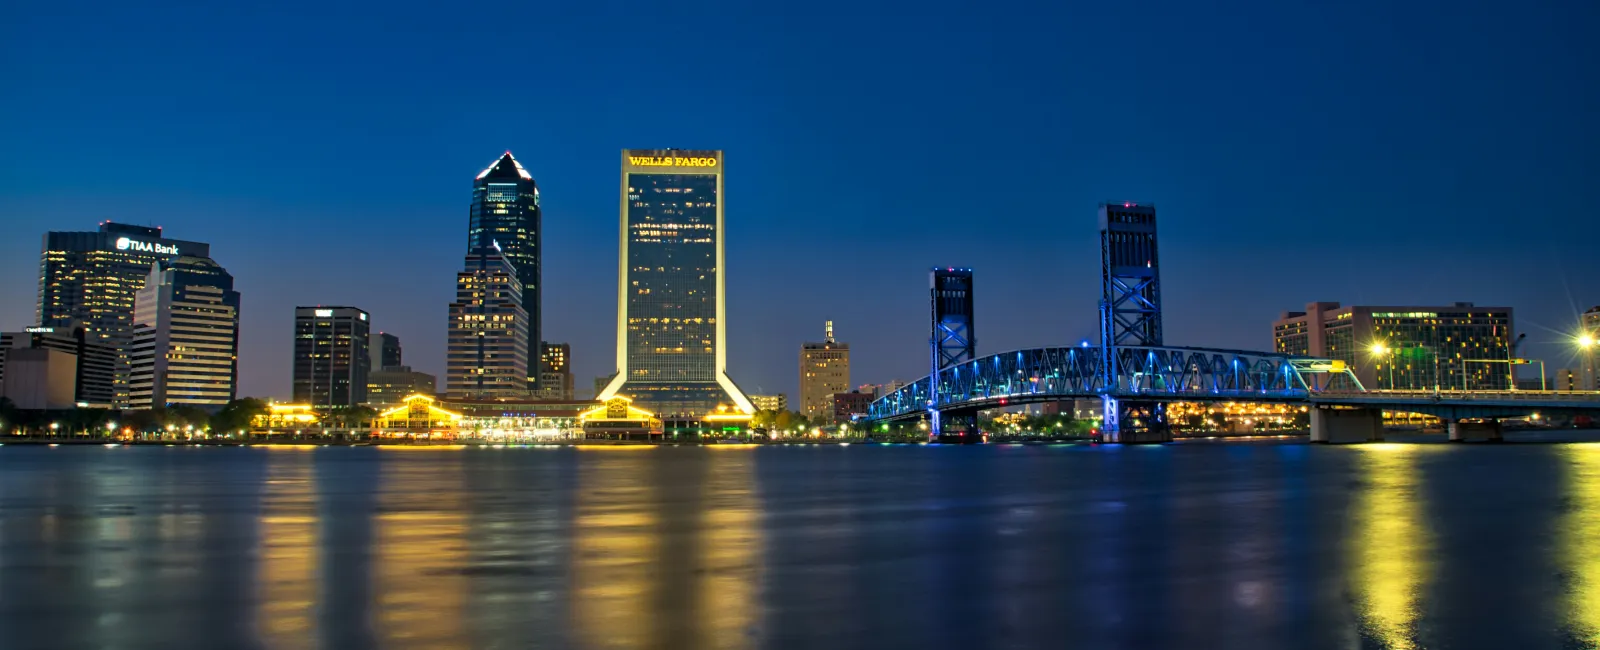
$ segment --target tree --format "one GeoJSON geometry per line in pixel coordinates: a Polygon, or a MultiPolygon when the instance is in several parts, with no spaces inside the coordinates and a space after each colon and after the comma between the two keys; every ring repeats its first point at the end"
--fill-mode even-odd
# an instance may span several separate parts
{"type": "Polygon", "coordinates": [[[231,401],[209,419],[210,428],[213,432],[226,433],[249,429],[255,416],[266,414],[269,406],[262,399],[246,397],[231,401]]]}
{"type": "Polygon", "coordinates": [[[170,407],[167,411],[168,415],[168,424],[181,429],[189,427],[196,429],[204,429],[210,421],[210,414],[203,409],[190,405],[178,405],[170,407]]]}

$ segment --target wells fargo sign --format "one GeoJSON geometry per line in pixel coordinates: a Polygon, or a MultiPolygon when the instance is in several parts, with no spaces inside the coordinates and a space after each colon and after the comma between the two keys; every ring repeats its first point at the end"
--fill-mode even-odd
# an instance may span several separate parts
{"type": "Polygon", "coordinates": [[[655,167],[716,167],[719,163],[718,159],[714,157],[687,157],[665,156],[627,156],[629,163],[634,166],[655,167]]]}

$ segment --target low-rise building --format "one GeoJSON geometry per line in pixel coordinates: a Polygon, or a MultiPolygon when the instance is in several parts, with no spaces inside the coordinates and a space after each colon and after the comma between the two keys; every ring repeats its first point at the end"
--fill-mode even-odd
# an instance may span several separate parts
{"type": "Polygon", "coordinates": [[[872,395],[855,391],[836,393],[832,397],[832,414],[833,422],[838,423],[850,422],[857,416],[866,415],[871,404],[874,399],[872,395]]]}
{"type": "Polygon", "coordinates": [[[787,394],[775,394],[773,395],[749,395],[750,400],[758,411],[785,411],[788,409],[787,394]]]}

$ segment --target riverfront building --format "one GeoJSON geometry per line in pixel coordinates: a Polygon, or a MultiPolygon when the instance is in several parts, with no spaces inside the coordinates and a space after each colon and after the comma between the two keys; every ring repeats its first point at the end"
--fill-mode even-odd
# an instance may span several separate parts
{"type": "Polygon", "coordinates": [[[529,352],[527,390],[534,390],[540,378],[538,352],[542,334],[542,293],[541,270],[542,246],[542,215],[538,188],[534,179],[507,150],[503,156],[479,173],[475,179],[469,218],[467,253],[496,248],[512,268],[521,286],[521,304],[527,315],[521,347],[529,352]]]}
{"type": "Polygon", "coordinates": [[[1367,389],[1433,390],[1510,390],[1513,311],[1507,307],[1480,307],[1467,303],[1430,307],[1341,306],[1334,302],[1309,303],[1304,311],[1286,312],[1274,324],[1274,349],[1281,353],[1324,357],[1345,361],[1367,389]]]}
{"type": "Polygon", "coordinates": [[[596,398],[603,403],[619,395],[631,398],[630,406],[658,415],[699,417],[715,414],[718,406],[727,406],[743,414],[753,413],[755,407],[727,375],[724,214],[723,201],[723,152],[674,150],[624,150],[622,155],[617,345],[617,374],[596,398]]]}
{"type": "Polygon", "coordinates": [[[240,294],[233,290],[233,276],[210,258],[186,255],[152,265],[143,288],[136,293],[130,353],[130,406],[138,410],[170,405],[188,405],[211,409],[226,405],[236,394],[238,335],[240,294]]]}
{"type": "Polygon", "coordinates": [[[759,411],[775,411],[779,412],[786,411],[788,407],[787,395],[783,394],[777,394],[773,395],[748,395],[755,408],[759,411]]]}
{"type": "Polygon", "coordinates": [[[1570,381],[1568,390],[1600,390],[1600,375],[1597,375],[1597,362],[1600,362],[1600,306],[1589,308],[1581,317],[1582,332],[1579,337],[1578,364],[1570,381]]]}
{"type": "Polygon", "coordinates": [[[497,248],[483,248],[466,257],[464,270],[457,274],[456,301],[449,305],[449,319],[446,373],[446,391],[454,399],[522,399],[528,396],[528,315],[522,303],[522,285],[514,269],[497,248]]]}
{"type": "Polygon", "coordinates": [[[351,406],[366,403],[370,369],[369,342],[372,337],[368,313],[358,308],[332,306],[295,307],[292,388],[294,402],[318,407],[351,406]]]}
{"type": "Polygon", "coordinates": [[[823,342],[807,342],[802,344],[799,356],[801,413],[810,420],[816,422],[833,420],[836,412],[834,395],[849,392],[850,376],[850,350],[848,344],[834,340],[832,320],[825,323],[825,338],[823,342]]]}
{"type": "Polygon", "coordinates": [[[409,366],[400,365],[372,371],[368,377],[367,404],[375,406],[390,406],[399,404],[408,396],[415,394],[433,396],[437,389],[436,377],[431,374],[415,371],[409,366]]]}
{"type": "MultiPolygon", "coordinates": [[[[0,333],[0,383],[5,381],[11,355],[16,354],[18,359],[48,356],[41,353],[25,353],[20,350],[52,349],[72,356],[64,370],[59,361],[53,360],[35,368],[44,368],[50,373],[46,381],[55,391],[51,403],[60,403],[60,383],[70,378],[72,389],[66,392],[68,405],[98,408],[112,408],[114,401],[114,378],[118,351],[83,327],[39,327],[28,327],[22,332],[0,333]]],[[[10,379],[18,392],[34,382],[19,371],[10,379]]],[[[22,401],[9,390],[5,394],[22,409],[22,401]]]]}
{"type": "Polygon", "coordinates": [[[541,379],[538,393],[541,399],[552,400],[572,400],[574,395],[574,378],[570,366],[570,344],[542,342],[540,348],[541,379]]]}
{"type": "Polygon", "coordinates": [[[41,327],[56,328],[66,331],[81,325],[90,336],[103,342],[117,353],[113,370],[113,400],[119,407],[127,405],[130,366],[127,352],[132,339],[135,296],[149,275],[152,263],[172,261],[181,255],[207,259],[210,253],[208,244],[163,238],[161,228],[102,222],[96,232],[49,232],[44,237],[41,255],[36,321],[41,327]]]}

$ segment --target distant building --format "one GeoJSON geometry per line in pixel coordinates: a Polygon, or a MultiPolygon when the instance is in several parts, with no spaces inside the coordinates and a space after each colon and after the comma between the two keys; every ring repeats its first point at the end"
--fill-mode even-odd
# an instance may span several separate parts
{"type": "Polygon", "coordinates": [[[370,370],[375,371],[404,365],[402,350],[399,338],[395,335],[384,332],[378,332],[370,335],[368,350],[370,359],[369,364],[370,370]]]}
{"type": "Polygon", "coordinates": [[[1511,387],[1510,346],[1513,339],[1513,309],[1505,307],[1478,307],[1471,303],[1455,303],[1450,306],[1424,307],[1341,306],[1332,302],[1309,303],[1304,312],[1287,312],[1274,323],[1274,348],[1281,353],[1323,357],[1345,361],[1367,389],[1427,390],[1437,386],[1442,390],[1506,390],[1511,387]]]}
{"type": "Polygon", "coordinates": [[[874,398],[869,394],[852,391],[837,393],[831,396],[832,408],[828,415],[834,423],[842,423],[851,421],[855,415],[866,415],[874,398]]]}
{"type": "Polygon", "coordinates": [[[807,342],[802,345],[799,361],[800,373],[800,412],[813,421],[832,418],[835,410],[833,396],[850,390],[849,345],[834,340],[832,322],[828,320],[825,324],[825,340],[821,342],[807,342]]]}
{"type": "Polygon", "coordinates": [[[857,388],[857,392],[867,393],[873,395],[875,399],[884,397],[898,390],[906,385],[906,382],[899,380],[894,380],[881,384],[864,384],[857,388]]]}
{"type": "Polygon", "coordinates": [[[227,404],[236,394],[240,294],[233,290],[233,277],[211,258],[186,256],[154,264],[135,302],[130,368],[130,406],[138,410],[170,405],[187,405],[215,409],[227,404]]]}
{"type": "Polygon", "coordinates": [[[41,327],[28,327],[22,332],[0,333],[0,381],[4,380],[7,357],[14,349],[30,349],[49,348],[73,354],[73,404],[97,408],[112,408],[114,404],[114,379],[118,354],[116,350],[84,327],[41,327]]]}
{"type": "Polygon", "coordinates": [[[629,406],[661,416],[699,417],[714,415],[720,405],[749,415],[755,408],[727,374],[723,160],[722,151],[662,150],[626,150],[622,152],[621,247],[619,258],[617,376],[595,398],[603,403],[618,395],[633,399],[629,406]]]}
{"type": "Polygon", "coordinates": [[[1573,391],[1594,390],[1586,385],[1585,368],[1565,368],[1554,370],[1551,379],[1551,389],[1561,391],[1573,391]]]}
{"type": "Polygon", "coordinates": [[[497,249],[512,268],[521,286],[521,305],[526,314],[522,330],[522,347],[528,351],[527,392],[536,390],[539,377],[539,345],[542,339],[542,214],[537,183],[512,155],[508,150],[475,177],[469,216],[468,254],[480,250],[497,249]]]}
{"type": "Polygon", "coordinates": [[[570,366],[570,344],[542,342],[540,348],[541,371],[542,375],[539,385],[539,398],[546,400],[572,400],[574,392],[574,378],[570,366]]]}
{"type": "Polygon", "coordinates": [[[56,348],[40,347],[36,348],[18,348],[9,350],[6,373],[0,380],[0,395],[10,399],[18,409],[69,409],[75,406],[75,378],[77,359],[74,354],[56,348]]]}
{"type": "Polygon", "coordinates": [[[749,395],[750,400],[758,411],[785,411],[788,409],[787,394],[776,394],[774,395],[749,395]]]}
{"type": "Polygon", "coordinates": [[[447,352],[446,392],[453,399],[524,399],[528,397],[529,350],[527,346],[528,317],[522,303],[522,285],[512,265],[495,248],[489,247],[467,256],[464,270],[457,274],[456,301],[450,304],[447,352]]]}
{"type": "Polygon", "coordinates": [[[114,402],[120,407],[127,406],[130,365],[127,354],[132,341],[135,295],[144,284],[153,263],[170,261],[182,256],[208,258],[209,244],[163,238],[162,229],[108,222],[100,223],[98,232],[50,232],[45,235],[40,260],[40,272],[36,321],[41,327],[70,328],[81,324],[91,336],[109,345],[117,354],[114,370],[114,402]]]}
{"type": "Polygon", "coordinates": [[[1579,366],[1577,369],[1577,379],[1572,390],[1600,390],[1600,368],[1596,367],[1600,359],[1600,306],[1595,306],[1583,313],[1581,317],[1581,325],[1584,335],[1587,336],[1588,345],[1579,347],[1578,356],[1579,366]]]}
{"type": "Polygon", "coordinates": [[[374,406],[390,406],[399,404],[408,396],[414,394],[433,396],[437,390],[436,376],[426,373],[413,371],[410,366],[399,365],[373,371],[368,375],[367,392],[367,403],[374,406]]]}
{"type": "Polygon", "coordinates": [[[354,307],[329,306],[295,307],[292,383],[293,402],[320,407],[351,406],[366,403],[370,368],[369,344],[372,338],[368,312],[354,307]]]}

